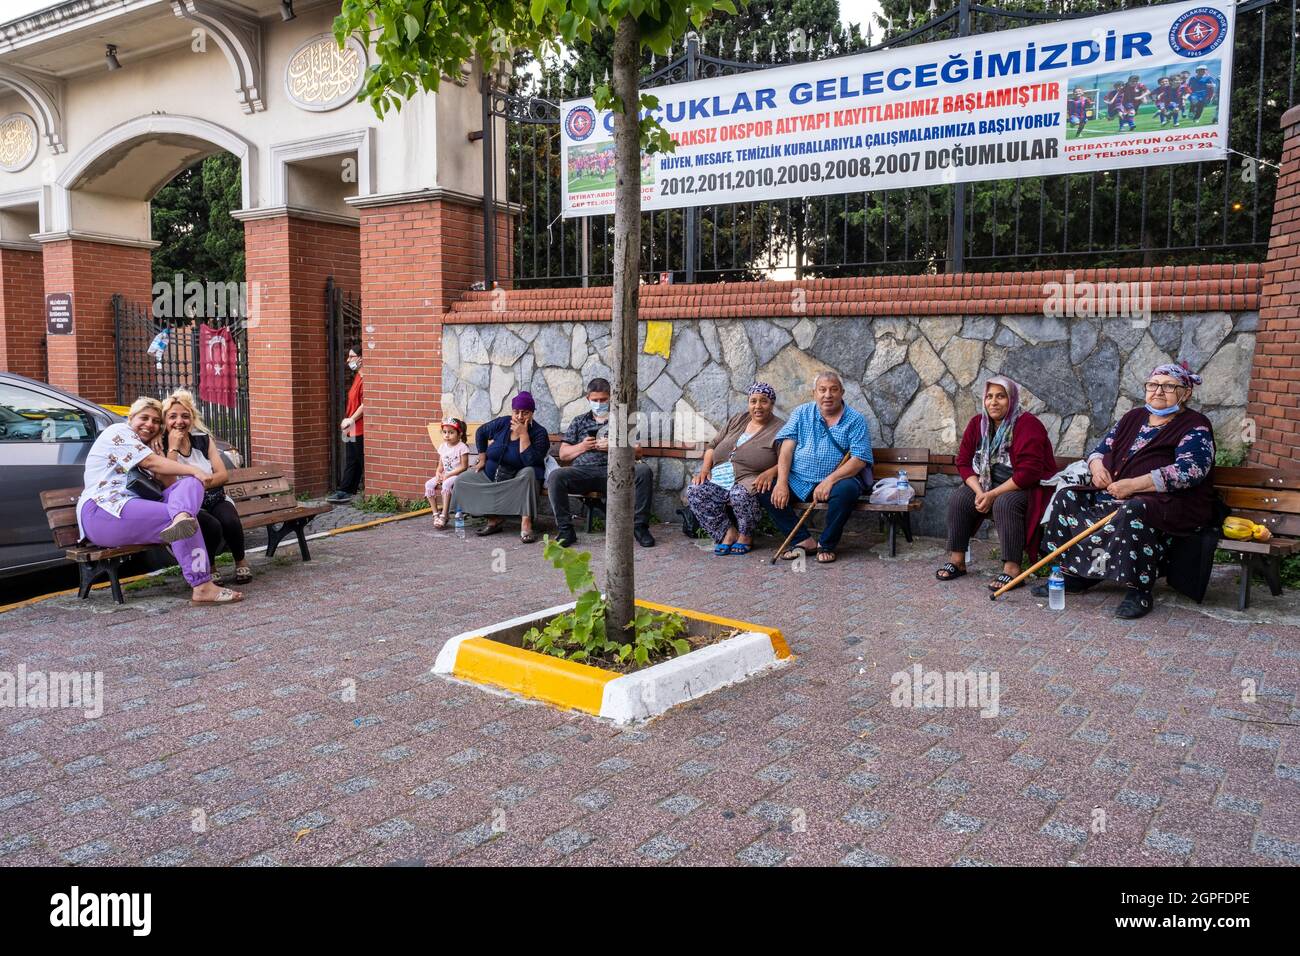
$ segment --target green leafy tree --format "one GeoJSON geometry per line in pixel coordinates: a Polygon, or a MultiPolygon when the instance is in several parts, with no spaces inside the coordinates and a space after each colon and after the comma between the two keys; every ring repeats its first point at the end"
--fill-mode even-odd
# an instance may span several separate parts
{"type": "MultiPolygon", "coordinates": [[[[359,95],[382,116],[419,92],[436,92],[445,76],[460,77],[465,67],[477,59],[488,76],[516,50],[523,49],[544,62],[560,43],[570,47],[602,35],[612,43],[611,81],[594,90],[597,107],[613,111],[616,167],[611,353],[614,435],[625,435],[636,408],[640,231],[640,153],[672,150],[672,142],[663,128],[640,111],[658,106],[656,98],[640,92],[639,64],[642,50],[665,55],[670,44],[692,24],[697,29],[716,8],[735,14],[733,0],[533,0],[526,6],[513,0],[345,0],[333,30],[340,43],[355,34],[376,53],[359,95]]],[[[622,634],[635,620],[635,594],[632,540],[634,451],[629,443],[616,441],[610,445],[607,496],[605,589],[607,630],[622,634]]]]}
{"type": "Polygon", "coordinates": [[[183,171],[160,189],[151,202],[152,236],[161,244],[152,254],[153,281],[171,282],[176,273],[181,273],[186,280],[240,282],[245,279],[245,261],[243,225],[229,214],[241,206],[241,180],[239,160],[231,154],[221,153],[209,157],[183,171]]]}

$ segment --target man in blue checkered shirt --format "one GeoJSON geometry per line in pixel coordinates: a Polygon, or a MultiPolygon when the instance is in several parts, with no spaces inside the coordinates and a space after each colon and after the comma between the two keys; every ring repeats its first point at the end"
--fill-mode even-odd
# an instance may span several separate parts
{"type": "Polygon", "coordinates": [[[776,436],[780,446],[775,486],[760,498],[782,535],[789,535],[800,520],[792,505],[816,500],[828,504],[825,529],[817,540],[811,534],[781,555],[783,560],[794,560],[802,554],[816,553],[819,564],[836,561],[836,552],[845,524],[858,498],[870,489],[872,482],[872,450],[868,424],[862,414],[844,404],[844,387],[837,373],[824,370],[814,382],[814,401],[797,407],[776,436]]]}

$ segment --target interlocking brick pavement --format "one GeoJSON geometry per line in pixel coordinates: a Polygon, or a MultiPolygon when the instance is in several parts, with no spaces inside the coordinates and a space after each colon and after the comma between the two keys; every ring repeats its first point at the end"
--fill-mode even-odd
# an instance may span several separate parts
{"type": "MultiPolygon", "coordinates": [[[[561,576],[512,535],[460,541],[416,519],[312,543],[315,561],[253,559],[258,576],[236,608],[191,608],[176,581],[132,594],[122,609],[101,592],[88,602],[62,597],[0,615],[0,669],[103,671],[107,705],[97,720],[68,709],[0,709],[0,864],[284,865],[288,864],[971,865],[1039,864],[1294,865],[1300,862],[1299,630],[1227,613],[1231,580],[1217,584],[1211,616],[1167,599],[1141,622],[1115,620],[1113,589],[1070,596],[1067,611],[1053,614],[1023,589],[991,604],[978,574],[948,585],[933,579],[939,543],[919,541],[891,560],[856,536],[833,566],[769,567],[762,554],[717,559],[670,528],[659,528],[659,547],[636,551],[641,594],[651,599],[781,627],[798,656],[792,664],[689,705],[633,731],[434,677],[429,668],[447,636],[565,600],[561,576]],[[1000,711],[894,707],[889,677],[918,663],[924,671],[996,671],[1000,711]],[[1257,702],[1243,703],[1243,680],[1255,683],[1257,702]]],[[[584,537],[600,567],[600,537],[584,537]]],[[[1295,608],[1264,593],[1255,603],[1295,608]]]]}

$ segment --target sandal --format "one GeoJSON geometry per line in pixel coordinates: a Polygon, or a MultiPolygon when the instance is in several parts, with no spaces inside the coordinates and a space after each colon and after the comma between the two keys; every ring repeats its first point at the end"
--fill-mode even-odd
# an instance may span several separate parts
{"type": "Polygon", "coordinates": [[[735,555],[741,555],[748,554],[751,550],[750,545],[738,542],[730,546],[730,554],[735,555]]]}
{"type": "Polygon", "coordinates": [[[535,543],[538,539],[536,533],[533,531],[521,531],[520,539],[522,543],[528,544],[535,543]]]}
{"type": "Polygon", "coordinates": [[[504,523],[499,523],[493,524],[489,523],[475,532],[475,536],[483,537],[501,533],[504,529],[504,523]]]}
{"type": "MultiPolygon", "coordinates": [[[[987,584],[989,591],[996,591],[1014,580],[1014,576],[1003,572],[987,584]]],[[[1023,586],[1022,582],[1016,585],[1017,588],[1023,586]]]]}
{"type": "Polygon", "coordinates": [[[446,527],[447,520],[447,516],[440,513],[434,516],[433,522],[435,529],[440,530],[446,527]]]}
{"type": "Polygon", "coordinates": [[[837,561],[837,556],[836,552],[822,548],[817,550],[816,559],[817,564],[829,564],[837,561]]]}
{"type": "Polygon", "coordinates": [[[191,598],[191,603],[195,605],[220,604],[237,603],[243,601],[243,594],[227,588],[221,588],[217,598],[209,600],[200,600],[191,598]]]}
{"type": "Polygon", "coordinates": [[[953,562],[948,562],[935,571],[935,575],[938,580],[943,581],[951,581],[966,575],[968,572],[966,568],[956,566],[953,562]]]}
{"type": "Polygon", "coordinates": [[[800,545],[788,549],[780,555],[780,559],[786,561],[792,561],[805,558],[810,554],[814,554],[818,553],[818,548],[809,549],[800,545]]]}
{"type": "Polygon", "coordinates": [[[713,552],[715,555],[724,556],[732,553],[733,545],[724,543],[716,543],[713,552]]]}
{"type": "Polygon", "coordinates": [[[235,573],[235,584],[246,584],[252,581],[253,577],[251,568],[245,567],[237,567],[235,573]]]}

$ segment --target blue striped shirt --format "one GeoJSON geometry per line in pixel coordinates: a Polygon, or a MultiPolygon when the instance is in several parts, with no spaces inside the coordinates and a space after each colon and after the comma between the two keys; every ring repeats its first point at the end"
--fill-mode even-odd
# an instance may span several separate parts
{"type": "Polygon", "coordinates": [[[794,439],[796,445],[790,471],[789,486],[800,499],[807,500],[813,488],[836,469],[845,451],[868,464],[873,462],[871,440],[867,421],[861,413],[845,405],[839,420],[833,427],[827,427],[817,402],[809,402],[797,407],[777,434],[776,440],[794,439]]]}

